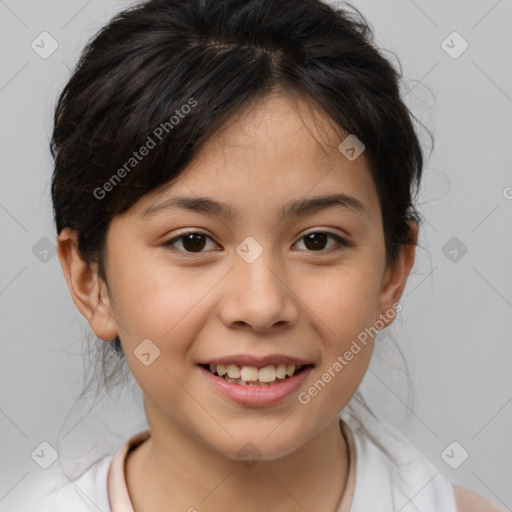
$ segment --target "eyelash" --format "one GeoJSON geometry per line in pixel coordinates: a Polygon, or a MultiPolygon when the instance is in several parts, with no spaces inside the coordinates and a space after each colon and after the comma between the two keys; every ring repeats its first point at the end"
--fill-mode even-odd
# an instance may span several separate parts
{"type": "MultiPolygon", "coordinates": [[[[333,248],[329,251],[329,249],[325,249],[316,251],[306,251],[313,253],[321,253],[328,252],[343,250],[349,247],[352,247],[353,244],[349,242],[345,239],[333,233],[325,231],[314,231],[307,234],[300,238],[300,241],[307,236],[313,234],[325,234],[334,239],[338,242],[338,246],[333,248]]],[[[178,241],[189,235],[193,234],[202,235],[208,238],[213,241],[211,237],[205,233],[200,232],[196,231],[191,231],[189,232],[183,233],[163,243],[163,246],[170,250],[174,252],[179,252],[184,253],[188,255],[199,255],[208,251],[203,251],[195,253],[185,251],[171,246],[178,241]]]]}

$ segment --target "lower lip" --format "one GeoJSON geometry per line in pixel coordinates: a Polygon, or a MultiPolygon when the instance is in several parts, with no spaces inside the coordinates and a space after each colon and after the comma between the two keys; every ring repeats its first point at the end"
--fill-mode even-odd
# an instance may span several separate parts
{"type": "Polygon", "coordinates": [[[250,385],[240,385],[229,382],[218,376],[214,375],[203,367],[199,366],[200,371],[211,385],[218,391],[232,400],[242,405],[249,406],[264,406],[276,404],[292,395],[302,384],[313,368],[312,366],[307,368],[296,375],[285,379],[281,383],[270,386],[250,385]]]}

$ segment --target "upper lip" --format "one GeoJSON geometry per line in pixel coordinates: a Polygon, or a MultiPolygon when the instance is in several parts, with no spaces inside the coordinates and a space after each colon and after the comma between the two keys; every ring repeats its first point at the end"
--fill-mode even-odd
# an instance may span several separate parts
{"type": "Polygon", "coordinates": [[[200,364],[223,365],[235,364],[240,367],[245,366],[257,367],[260,368],[271,365],[277,365],[282,364],[300,366],[311,364],[314,364],[309,361],[299,358],[282,354],[270,354],[262,357],[258,357],[246,354],[239,354],[237,355],[233,355],[215,358],[199,363],[200,364]]]}

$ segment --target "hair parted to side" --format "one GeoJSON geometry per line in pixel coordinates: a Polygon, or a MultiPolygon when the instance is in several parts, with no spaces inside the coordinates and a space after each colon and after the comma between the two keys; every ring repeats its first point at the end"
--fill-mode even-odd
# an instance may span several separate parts
{"type": "MultiPolygon", "coordinates": [[[[126,211],[147,193],[176,179],[209,138],[228,120],[277,89],[316,105],[343,132],[356,135],[363,142],[381,205],[387,260],[393,261],[401,245],[411,242],[410,221],[421,222],[412,200],[419,187],[423,165],[422,149],[413,123],[416,119],[401,99],[399,88],[401,76],[373,43],[373,32],[362,14],[348,3],[342,10],[320,0],[149,0],[119,13],[88,43],[56,106],[51,149],[55,163],[51,191],[57,233],[66,227],[77,230],[79,249],[88,263],[97,264],[99,274],[108,286],[103,264],[106,233],[112,219],[126,211]],[[174,125],[163,144],[159,144],[99,200],[97,192],[155,131],[192,100],[198,103],[174,125]]],[[[112,343],[100,343],[104,371],[106,358],[123,359],[120,342],[117,337],[112,343]]],[[[114,375],[104,373],[105,383],[114,375]]]]}

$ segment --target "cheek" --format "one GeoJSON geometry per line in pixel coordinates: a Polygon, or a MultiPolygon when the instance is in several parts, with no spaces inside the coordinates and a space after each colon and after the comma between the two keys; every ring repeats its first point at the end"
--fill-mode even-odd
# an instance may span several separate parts
{"type": "Polygon", "coordinates": [[[321,294],[317,294],[309,307],[314,313],[316,329],[322,344],[321,358],[316,373],[316,377],[302,394],[299,400],[301,404],[309,404],[317,417],[324,417],[326,420],[333,411],[340,411],[351,399],[365,376],[374,348],[372,332],[369,328],[373,325],[377,304],[375,283],[370,279],[365,279],[361,273],[347,272],[337,279],[333,279],[323,289],[321,294]]]}
{"type": "MultiPolygon", "coordinates": [[[[360,265],[350,265],[332,272],[325,281],[312,280],[308,282],[311,289],[316,285],[317,293],[309,293],[310,299],[307,303],[309,308],[313,311],[317,330],[323,345],[322,356],[318,376],[326,385],[325,399],[343,407],[355,392],[366,372],[373,352],[373,336],[375,332],[371,328],[374,324],[378,310],[380,283],[380,270],[373,265],[365,265],[362,260],[360,265]]],[[[323,384],[319,383],[318,388],[322,389],[323,384]]]]}
{"type": "Polygon", "coordinates": [[[321,281],[313,279],[307,281],[302,295],[310,298],[306,302],[315,313],[316,317],[321,320],[328,333],[327,339],[338,341],[355,336],[374,322],[378,310],[380,283],[380,275],[377,268],[361,266],[349,266],[336,270],[322,277],[321,281]]]}
{"type": "Polygon", "coordinates": [[[179,335],[185,325],[189,325],[195,311],[201,310],[201,303],[218,281],[220,276],[213,275],[199,268],[182,270],[159,264],[147,262],[138,266],[129,264],[123,268],[119,265],[115,277],[115,288],[114,295],[116,299],[117,311],[120,320],[126,328],[126,335],[135,342],[139,339],[148,338],[158,340],[170,339],[177,340],[182,339],[179,335]]]}
{"type": "Polygon", "coordinates": [[[120,332],[127,363],[135,379],[145,394],[157,401],[172,396],[176,404],[183,395],[182,390],[178,383],[186,377],[186,371],[188,352],[205,314],[202,302],[218,280],[208,274],[191,279],[190,272],[185,272],[163,266],[145,264],[135,271],[135,267],[127,268],[118,268],[116,283],[117,310],[120,332]],[[141,358],[142,351],[141,347],[146,347],[144,353],[150,352],[149,358],[154,359],[147,367],[141,358]]]}

